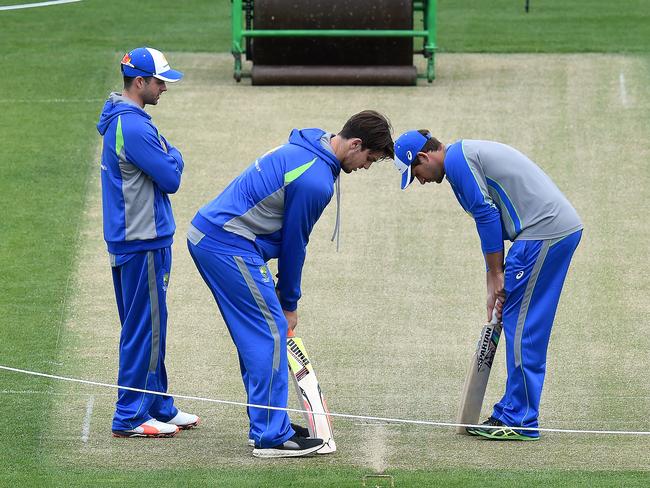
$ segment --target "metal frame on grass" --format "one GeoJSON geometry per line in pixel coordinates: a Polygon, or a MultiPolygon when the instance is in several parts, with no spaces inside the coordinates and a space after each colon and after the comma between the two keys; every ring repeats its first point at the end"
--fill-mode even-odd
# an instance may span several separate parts
{"type": "Polygon", "coordinates": [[[234,57],[234,78],[238,83],[247,74],[242,74],[242,55],[250,51],[249,39],[257,37],[403,37],[424,38],[423,50],[416,53],[421,54],[427,59],[427,72],[417,77],[426,78],[428,82],[432,82],[435,77],[434,63],[436,28],[436,0],[414,0],[413,5],[414,14],[419,11],[423,12],[423,30],[377,30],[365,29],[361,30],[347,29],[315,29],[263,30],[251,28],[254,15],[254,0],[232,0],[232,53],[234,57]],[[247,25],[242,25],[245,18],[247,25]]]}

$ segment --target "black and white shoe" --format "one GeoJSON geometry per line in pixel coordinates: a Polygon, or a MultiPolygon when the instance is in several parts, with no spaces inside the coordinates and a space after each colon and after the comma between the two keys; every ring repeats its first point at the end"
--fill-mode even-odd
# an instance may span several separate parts
{"type": "MultiPolygon", "coordinates": [[[[306,438],[310,437],[310,434],[308,429],[297,424],[291,423],[291,427],[294,431],[297,436],[306,438]]],[[[254,447],[255,443],[254,439],[250,438],[248,440],[248,446],[250,447],[254,447]]]]}
{"type": "Polygon", "coordinates": [[[308,428],[303,427],[297,424],[291,423],[291,427],[294,431],[296,435],[300,437],[309,438],[310,434],[308,428]]]}
{"type": "Polygon", "coordinates": [[[305,438],[295,434],[293,436],[282,444],[269,448],[255,448],[253,451],[253,456],[261,458],[275,458],[294,457],[305,456],[315,452],[324,446],[324,440],[317,438],[305,438]]]}

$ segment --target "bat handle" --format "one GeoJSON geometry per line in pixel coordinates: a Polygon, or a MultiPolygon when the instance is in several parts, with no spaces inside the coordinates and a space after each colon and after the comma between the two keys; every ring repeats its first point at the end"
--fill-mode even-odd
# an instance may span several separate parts
{"type": "Polygon", "coordinates": [[[294,337],[295,335],[295,334],[294,330],[290,329],[289,329],[287,333],[287,337],[290,338],[294,337]]]}
{"type": "Polygon", "coordinates": [[[493,325],[495,325],[499,323],[499,321],[497,315],[497,305],[500,301],[498,298],[495,303],[495,305],[493,309],[492,318],[490,323],[493,325]]]}

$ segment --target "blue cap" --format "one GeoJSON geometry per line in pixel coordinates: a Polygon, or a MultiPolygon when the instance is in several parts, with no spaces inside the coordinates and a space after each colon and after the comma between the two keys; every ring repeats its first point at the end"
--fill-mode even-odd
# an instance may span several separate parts
{"type": "Polygon", "coordinates": [[[426,137],[416,130],[411,130],[403,134],[395,141],[394,148],[395,153],[394,164],[402,176],[401,183],[401,189],[405,190],[415,178],[412,172],[412,163],[417,157],[417,153],[421,151],[427,141],[432,136],[428,132],[426,137]]]}
{"type": "Polygon", "coordinates": [[[163,53],[155,49],[146,47],[141,47],[133,50],[125,54],[121,61],[121,69],[124,76],[131,77],[141,76],[146,77],[152,76],[158,79],[168,82],[174,82],[178,81],[183,77],[183,73],[171,69],[163,53]]]}

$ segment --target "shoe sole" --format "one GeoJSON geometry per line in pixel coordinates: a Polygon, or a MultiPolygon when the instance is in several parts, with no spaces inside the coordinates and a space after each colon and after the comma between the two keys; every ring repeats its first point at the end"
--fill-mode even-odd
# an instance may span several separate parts
{"type": "Polygon", "coordinates": [[[299,450],[283,449],[274,449],[270,448],[266,449],[253,449],[253,457],[264,458],[276,458],[297,457],[306,456],[317,451],[322,448],[324,444],[320,444],[322,445],[315,446],[311,448],[299,450]]]}
{"type": "Polygon", "coordinates": [[[138,437],[145,438],[167,438],[174,437],[178,432],[168,433],[148,434],[144,434],[127,432],[113,431],[112,436],[116,438],[134,438],[138,437]]]}

